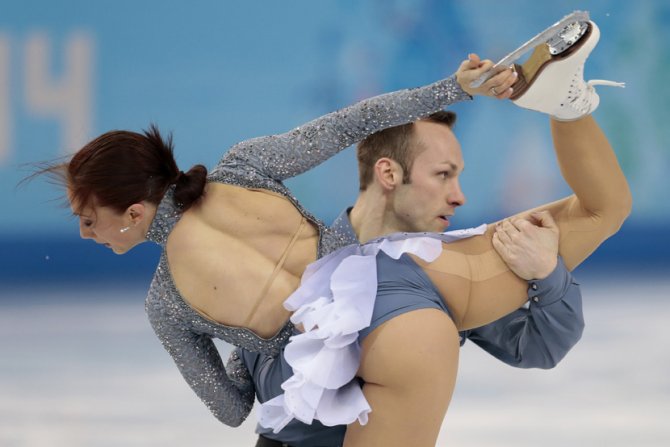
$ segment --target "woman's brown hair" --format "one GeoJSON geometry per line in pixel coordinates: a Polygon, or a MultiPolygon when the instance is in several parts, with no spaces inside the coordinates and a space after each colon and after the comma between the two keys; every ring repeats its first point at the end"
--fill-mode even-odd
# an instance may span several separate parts
{"type": "Polygon", "coordinates": [[[165,140],[156,126],[152,124],[142,133],[118,130],[108,132],[92,140],[72,156],[70,160],[64,163],[55,163],[40,170],[37,174],[49,174],[67,187],[70,201],[80,209],[89,205],[110,207],[118,212],[123,212],[132,204],[147,201],[153,204],[158,204],[170,185],[175,185],[174,202],[182,212],[191,207],[203,194],[207,173],[206,167],[200,164],[193,166],[186,174],[179,170],[174,158],[172,138],[170,134],[165,140]]]}

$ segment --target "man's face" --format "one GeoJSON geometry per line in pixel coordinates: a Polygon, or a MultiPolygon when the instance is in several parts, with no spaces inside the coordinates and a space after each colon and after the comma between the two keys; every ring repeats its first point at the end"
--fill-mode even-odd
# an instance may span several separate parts
{"type": "Polygon", "coordinates": [[[409,177],[411,183],[398,185],[395,192],[393,202],[393,217],[396,222],[396,231],[421,232],[443,232],[448,228],[450,217],[454,215],[455,209],[465,203],[465,197],[461,190],[458,178],[464,167],[460,145],[452,131],[444,124],[418,120],[415,124],[415,140],[418,144],[418,153],[414,160],[409,177]]]}

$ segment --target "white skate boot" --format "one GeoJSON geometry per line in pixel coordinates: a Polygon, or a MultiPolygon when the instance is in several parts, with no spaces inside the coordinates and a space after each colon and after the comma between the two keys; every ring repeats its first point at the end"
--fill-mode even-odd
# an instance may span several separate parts
{"type": "Polygon", "coordinates": [[[585,82],[583,78],[584,63],[599,40],[600,34],[598,27],[591,21],[573,23],[564,28],[561,33],[550,40],[537,46],[527,61],[520,65],[514,65],[519,77],[513,86],[514,92],[510,99],[519,106],[549,114],[556,119],[566,121],[575,120],[594,111],[599,103],[599,97],[595,91],[593,85],[606,85],[623,87],[624,83],[617,83],[609,81],[595,80],[585,82]]]}

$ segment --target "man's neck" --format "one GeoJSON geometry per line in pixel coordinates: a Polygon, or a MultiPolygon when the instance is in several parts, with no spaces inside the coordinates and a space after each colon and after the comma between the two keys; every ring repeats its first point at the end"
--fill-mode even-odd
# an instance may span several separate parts
{"type": "Polygon", "coordinates": [[[369,191],[363,191],[359,195],[354,206],[349,213],[349,218],[354,231],[358,239],[362,243],[398,231],[393,224],[394,220],[389,218],[388,201],[386,197],[369,191]]]}

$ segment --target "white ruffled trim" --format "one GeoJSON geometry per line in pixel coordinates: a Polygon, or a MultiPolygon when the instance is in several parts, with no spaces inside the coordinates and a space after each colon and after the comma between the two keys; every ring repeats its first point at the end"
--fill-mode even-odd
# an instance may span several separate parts
{"type": "Polygon", "coordinates": [[[285,301],[284,306],[294,313],[290,320],[295,324],[303,326],[305,332],[291,338],[284,351],[286,361],[292,367],[294,374],[281,385],[284,393],[262,404],[259,411],[259,424],[278,433],[294,418],[310,425],[315,418],[327,426],[349,424],[357,420],[362,425],[366,425],[371,409],[362,392],[360,385],[354,379],[360,363],[359,331],[370,325],[377,291],[377,277],[376,256],[380,250],[396,260],[404,253],[414,254],[429,263],[442,253],[442,243],[482,234],[486,231],[486,224],[476,228],[439,233],[421,233],[417,234],[399,233],[361,245],[347,246],[309,265],[303,275],[300,287],[285,301]]]}

